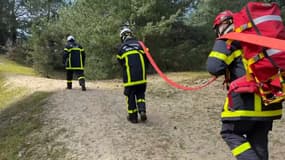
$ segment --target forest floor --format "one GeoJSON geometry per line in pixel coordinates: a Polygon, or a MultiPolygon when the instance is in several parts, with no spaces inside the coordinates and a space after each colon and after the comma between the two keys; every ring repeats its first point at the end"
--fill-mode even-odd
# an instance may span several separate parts
{"type": "MultiPolygon", "coordinates": [[[[74,81],[72,90],[66,90],[66,81],[53,79],[41,78],[33,76],[9,75],[6,80],[15,87],[23,86],[28,87],[31,93],[39,91],[46,92],[54,92],[43,106],[44,110],[41,116],[43,126],[38,130],[33,131],[28,138],[18,154],[19,159],[48,160],[46,159],[83,160],[234,160],[230,151],[219,135],[221,122],[220,121],[220,113],[226,93],[222,86],[222,79],[219,79],[205,88],[195,91],[184,91],[176,89],[168,85],[158,76],[149,76],[146,97],[147,110],[148,120],[144,123],[140,122],[136,124],[129,123],[126,118],[127,115],[126,106],[121,80],[87,81],[87,91],[83,92],[79,87],[78,82],[74,81]]],[[[270,141],[269,145],[270,153],[270,160],[285,160],[285,121],[284,117],[281,121],[276,121],[272,132],[270,132],[270,141]]],[[[183,84],[194,85],[198,85],[203,83],[208,79],[194,79],[190,76],[183,73],[171,73],[167,75],[175,81],[183,84]]]]}

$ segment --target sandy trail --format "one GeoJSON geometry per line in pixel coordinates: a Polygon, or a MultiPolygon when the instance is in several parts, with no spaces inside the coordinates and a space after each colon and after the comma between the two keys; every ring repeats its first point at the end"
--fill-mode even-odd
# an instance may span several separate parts
{"type": "MultiPolygon", "coordinates": [[[[38,91],[51,91],[55,92],[48,100],[44,107],[45,109],[43,119],[45,125],[40,132],[34,133],[33,137],[47,136],[52,138],[43,146],[39,145],[25,151],[26,153],[33,154],[35,159],[47,159],[50,150],[55,151],[63,149],[67,150],[61,159],[71,160],[234,160],[230,153],[230,151],[222,140],[219,134],[220,126],[220,120],[219,116],[225,93],[221,86],[221,80],[216,81],[211,85],[199,91],[183,91],[175,89],[169,86],[157,76],[150,76],[146,95],[147,111],[149,120],[145,123],[131,124],[126,119],[126,105],[120,80],[114,80],[87,82],[87,92],[82,92],[75,81],[73,90],[65,90],[65,81],[27,76],[15,76],[8,78],[8,82],[21,86],[25,86],[31,89],[31,92],[38,91]]],[[[271,160],[285,160],[284,118],[276,123],[273,130],[270,135],[270,154],[271,160]]],[[[175,76],[177,81],[185,82],[186,78],[179,79],[179,77],[175,76]]]]}

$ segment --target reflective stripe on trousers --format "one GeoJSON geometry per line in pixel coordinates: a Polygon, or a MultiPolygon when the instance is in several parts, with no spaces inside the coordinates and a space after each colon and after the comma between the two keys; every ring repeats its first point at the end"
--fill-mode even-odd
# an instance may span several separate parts
{"type": "Polygon", "coordinates": [[[272,121],[233,121],[231,122],[224,122],[223,121],[221,134],[223,139],[227,144],[231,150],[232,154],[238,159],[236,160],[268,160],[268,134],[269,132],[272,128],[272,121]]]}

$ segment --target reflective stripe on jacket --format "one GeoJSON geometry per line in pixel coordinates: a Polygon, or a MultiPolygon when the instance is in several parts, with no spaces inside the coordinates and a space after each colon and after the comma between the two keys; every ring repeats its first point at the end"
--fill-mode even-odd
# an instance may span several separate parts
{"type": "MultiPolygon", "coordinates": [[[[280,103],[273,104],[266,106],[263,104],[260,96],[256,94],[250,93],[236,93],[234,92],[230,95],[232,99],[232,106],[229,110],[228,96],[226,99],[221,116],[223,121],[230,120],[270,120],[277,119],[281,118],[282,112],[282,104],[280,103]]],[[[225,40],[216,40],[213,49],[209,55],[207,61],[207,68],[208,72],[216,76],[218,76],[226,74],[226,70],[228,70],[230,79],[229,78],[229,83],[236,79],[244,75],[245,73],[245,69],[242,57],[242,51],[239,43],[237,42],[232,43],[232,45],[228,47],[225,40]]]]}
{"type": "Polygon", "coordinates": [[[69,70],[84,70],[85,62],[85,52],[83,48],[78,44],[74,43],[68,43],[64,49],[63,62],[66,66],[66,69],[69,70]]]}
{"type": "Polygon", "coordinates": [[[147,82],[146,71],[146,67],[147,61],[146,56],[142,48],[139,44],[137,40],[133,39],[129,39],[124,42],[119,48],[117,56],[117,59],[123,68],[123,82],[125,87],[127,86],[131,86],[148,83],[147,82]]]}

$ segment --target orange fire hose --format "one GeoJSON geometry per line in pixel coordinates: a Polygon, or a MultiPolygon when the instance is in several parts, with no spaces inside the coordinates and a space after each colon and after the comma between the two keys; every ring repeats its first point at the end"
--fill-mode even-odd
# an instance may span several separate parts
{"type": "MultiPolygon", "coordinates": [[[[222,39],[229,39],[236,40],[240,41],[254,44],[265,47],[277,49],[285,51],[285,40],[278,39],[274,38],[267,37],[258,35],[241,33],[233,32],[226,34],[219,38],[222,39]]],[[[153,59],[151,55],[146,47],[143,42],[139,41],[139,42],[143,49],[147,57],[151,64],[159,75],[160,75],[160,77],[164,79],[167,83],[176,88],[184,90],[198,90],[205,87],[217,79],[217,77],[214,77],[211,79],[206,83],[200,86],[190,87],[184,86],[177,83],[168,78],[159,68],[153,59]]]]}
{"type": "Polygon", "coordinates": [[[218,78],[215,77],[211,77],[213,78],[211,79],[204,84],[199,86],[190,87],[181,85],[175,82],[170,79],[162,72],[153,59],[151,55],[146,47],[143,42],[139,41],[139,42],[143,49],[149,61],[156,71],[160,76],[162,78],[170,85],[178,89],[187,90],[198,90],[203,88],[207,86],[218,78]]]}
{"type": "Polygon", "coordinates": [[[263,46],[269,48],[278,49],[284,51],[285,51],[285,40],[278,39],[269,37],[262,36],[254,34],[250,34],[234,32],[230,32],[230,33],[224,35],[219,38],[220,39],[230,39],[245,42],[253,44],[260,46],[263,46]]]}

